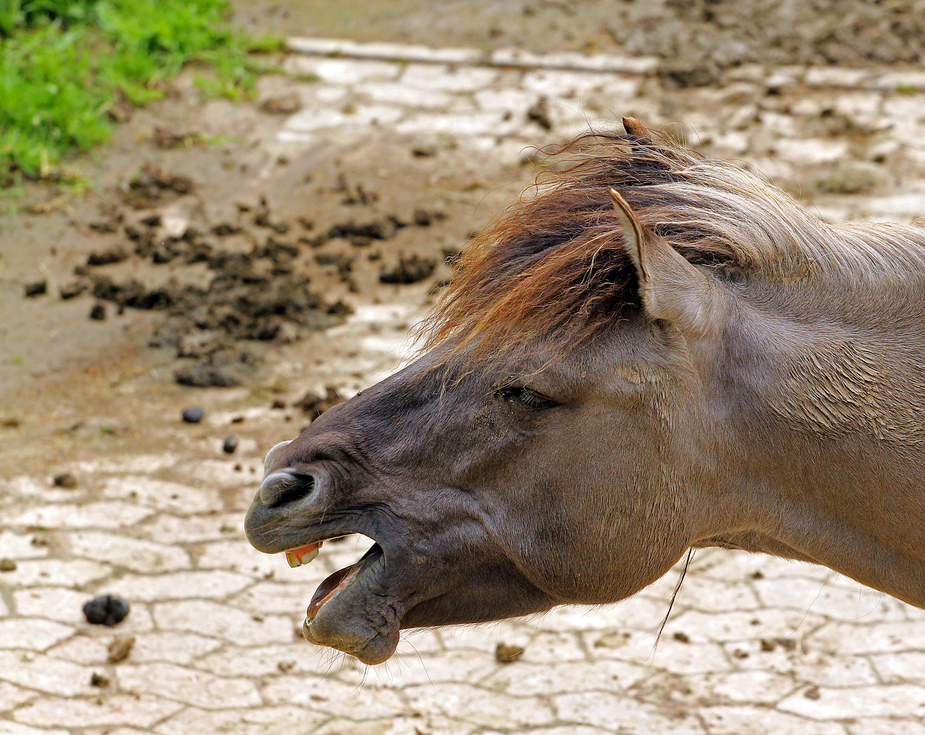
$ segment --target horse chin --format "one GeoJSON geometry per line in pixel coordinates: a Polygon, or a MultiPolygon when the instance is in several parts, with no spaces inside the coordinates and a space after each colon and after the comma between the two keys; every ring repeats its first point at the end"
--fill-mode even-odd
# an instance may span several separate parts
{"type": "Polygon", "coordinates": [[[383,562],[382,550],[376,544],[359,562],[328,577],[316,591],[308,608],[302,631],[304,639],[312,643],[336,649],[354,656],[366,664],[379,664],[392,656],[398,644],[400,622],[395,616],[395,607],[385,606],[381,609],[371,609],[370,604],[384,599],[372,589],[378,578],[377,569],[383,562]]]}
{"type": "Polygon", "coordinates": [[[393,655],[398,645],[400,635],[397,625],[385,631],[370,631],[368,621],[346,619],[330,613],[330,608],[323,608],[313,620],[307,618],[303,624],[303,636],[308,642],[342,651],[355,657],[365,664],[372,665],[382,663],[393,655]]]}
{"type": "Polygon", "coordinates": [[[522,578],[516,575],[498,576],[495,569],[481,571],[463,582],[458,583],[442,594],[430,597],[419,596],[419,601],[408,607],[401,620],[401,629],[424,628],[451,625],[484,623],[545,612],[558,602],[522,578]]]}

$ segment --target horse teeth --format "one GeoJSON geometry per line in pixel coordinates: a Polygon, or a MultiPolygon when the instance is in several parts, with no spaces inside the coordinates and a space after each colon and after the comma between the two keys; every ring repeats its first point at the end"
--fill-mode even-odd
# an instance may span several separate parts
{"type": "Polygon", "coordinates": [[[285,553],[287,561],[290,567],[295,568],[301,566],[310,562],[317,557],[320,551],[320,543],[318,547],[300,556],[296,553],[292,551],[286,551],[285,553]]]}

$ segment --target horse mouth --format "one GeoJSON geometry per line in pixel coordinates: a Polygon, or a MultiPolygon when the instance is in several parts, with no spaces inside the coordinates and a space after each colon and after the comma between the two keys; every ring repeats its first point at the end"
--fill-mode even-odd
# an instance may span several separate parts
{"type": "MultiPolygon", "coordinates": [[[[312,643],[333,647],[354,655],[367,663],[377,663],[381,655],[367,650],[373,642],[354,618],[352,614],[358,598],[365,597],[364,593],[377,575],[376,571],[385,561],[384,549],[375,542],[357,562],[335,572],[322,581],[314,593],[308,606],[302,629],[303,638],[312,643]]],[[[319,541],[285,551],[290,566],[298,567],[308,563],[318,556],[324,541],[319,541]]]]}
{"type": "Polygon", "coordinates": [[[378,544],[374,544],[359,561],[330,575],[319,585],[312,598],[308,607],[306,617],[306,623],[308,627],[317,615],[321,607],[344,590],[360,576],[362,571],[368,569],[378,563],[383,557],[383,550],[378,544]]]}

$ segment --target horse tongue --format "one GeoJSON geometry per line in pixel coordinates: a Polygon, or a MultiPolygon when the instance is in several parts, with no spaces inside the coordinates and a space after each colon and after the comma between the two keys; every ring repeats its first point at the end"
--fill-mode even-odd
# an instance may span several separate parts
{"type": "Polygon", "coordinates": [[[285,552],[287,561],[290,567],[298,567],[311,561],[317,556],[323,543],[324,542],[320,541],[294,549],[289,550],[285,552]]]}

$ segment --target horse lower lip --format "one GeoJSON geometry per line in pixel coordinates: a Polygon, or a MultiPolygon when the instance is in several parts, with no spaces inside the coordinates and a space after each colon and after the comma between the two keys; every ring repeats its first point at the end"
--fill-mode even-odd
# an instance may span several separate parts
{"type": "Polygon", "coordinates": [[[382,551],[378,544],[374,544],[359,561],[350,566],[340,570],[326,578],[316,590],[309,604],[306,617],[306,623],[310,623],[322,606],[346,587],[370,558],[382,556],[382,551]]]}
{"type": "Polygon", "coordinates": [[[314,618],[321,606],[344,588],[349,582],[359,569],[360,563],[358,562],[350,567],[340,570],[324,580],[313,596],[307,611],[307,619],[310,620],[314,618]]]}

